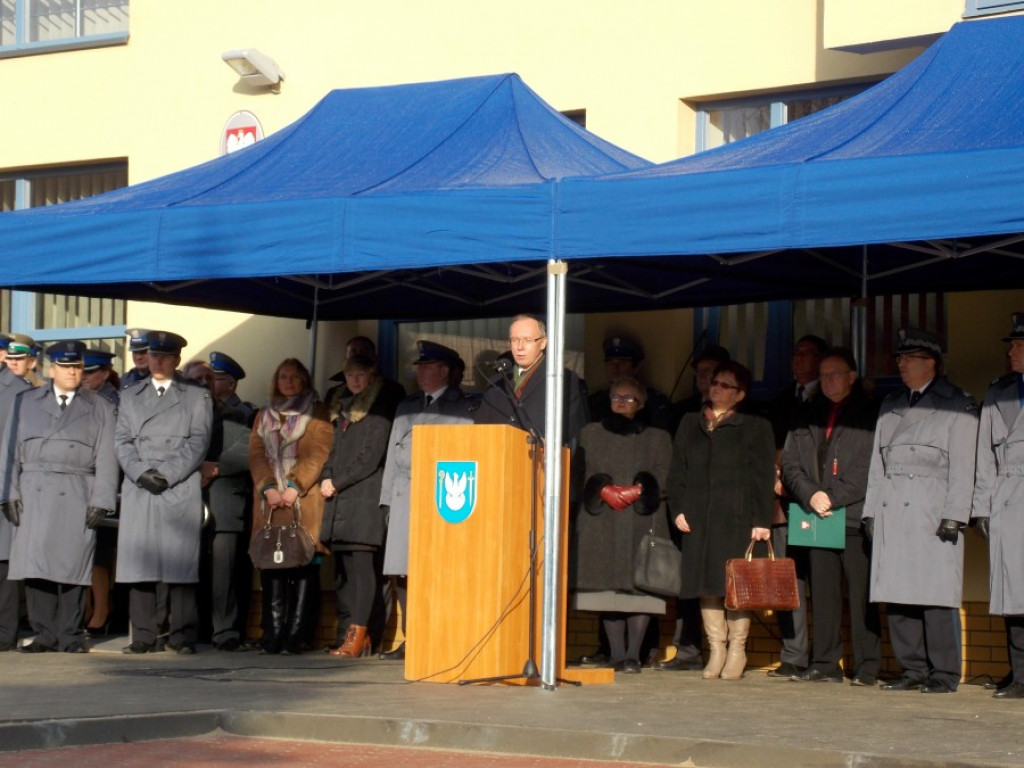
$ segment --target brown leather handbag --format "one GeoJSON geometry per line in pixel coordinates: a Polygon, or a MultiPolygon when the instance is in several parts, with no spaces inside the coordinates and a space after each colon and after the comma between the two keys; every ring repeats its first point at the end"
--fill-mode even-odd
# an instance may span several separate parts
{"type": "Polygon", "coordinates": [[[267,570],[293,568],[308,565],[312,560],[315,553],[315,545],[311,536],[301,523],[298,500],[292,508],[293,518],[287,524],[271,525],[271,510],[267,509],[265,501],[263,507],[266,514],[266,522],[252,538],[249,548],[249,554],[255,568],[259,570],[267,570]]]}
{"type": "Polygon", "coordinates": [[[795,563],[791,558],[776,558],[771,541],[766,539],[768,558],[753,558],[754,543],[752,539],[743,558],[734,558],[726,561],[726,585],[725,608],[729,610],[794,610],[800,606],[800,597],[797,587],[795,563]]]}

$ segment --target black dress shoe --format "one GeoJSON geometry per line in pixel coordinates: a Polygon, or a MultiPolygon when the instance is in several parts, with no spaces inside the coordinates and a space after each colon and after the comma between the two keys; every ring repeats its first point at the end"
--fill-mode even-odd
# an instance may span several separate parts
{"type": "Polygon", "coordinates": [[[66,653],[88,653],[89,649],[84,642],[78,641],[74,641],[62,650],[66,653]]]}
{"type": "Polygon", "coordinates": [[[937,680],[928,680],[921,688],[921,692],[926,693],[938,694],[945,693],[953,693],[956,689],[951,687],[945,683],[937,680]]]}
{"type": "Polygon", "coordinates": [[[818,682],[841,683],[845,680],[841,670],[836,670],[832,672],[828,673],[813,667],[806,670],[802,673],[791,679],[798,681],[811,682],[818,682]]]}
{"type": "Polygon", "coordinates": [[[783,662],[778,667],[768,671],[767,676],[776,678],[795,679],[805,671],[788,662],[783,662]]]}
{"type": "Polygon", "coordinates": [[[167,648],[181,655],[192,655],[196,654],[196,648],[194,643],[186,642],[179,644],[168,642],[166,645],[167,648]]]}
{"type": "Polygon", "coordinates": [[[400,661],[405,659],[405,643],[403,642],[396,648],[391,651],[380,653],[378,658],[382,660],[400,661]]]}
{"type": "Polygon", "coordinates": [[[858,687],[876,687],[876,678],[864,675],[864,676],[859,675],[852,678],[850,682],[851,686],[858,687]]]}
{"type": "Polygon", "coordinates": [[[1009,687],[1014,682],[1012,670],[998,681],[993,682],[991,681],[983,684],[984,689],[989,690],[1002,690],[1009,687]]]}
{"type": "Polygon", "coordinates": [[[122,648],[122,653],[127,654],[141,654],[158,652],[155,645],[138,641],[133,641],[131,644],[122,648]]]}
{"type": "Polygon", "coordinates": [[[642,666],[639,660],[635,659],[625,659],[611,664],[611,668],[618,672],[629,674],[640,674],[642,671],[642,666]]]}
{"type": "Polygon", "coordinates": [[[241,643],[240,638],[231,638],[219,643],[214,643],[215,650],[227,652],[245,651],[249,649],[241,643]]]}
{"type": "Polygon", "coordinates": [[[606,654],[600,652],[596,652],[592,654],[581,656],[578,661],[579,664],[584,665],[589,665],[602,666],[607,665],[610,661],[610,657],[606,654]]]}
{"type": "Polygon", "coordinates": [[[33,641],[25,645],[21,646],[18,650],[24,653],[36,653],[57,652],[56,648],[43,644],[37,641],[33,641]]]}
{"type": "Polygon", "coordinates": [[[16,647],[15,644],[3,642],[0,642],[0,652],[7,652],[14,651],[16,647]]]}
{"type": "Polygon", "coordinates": [[[654,668],[660,671],[701,671],[704,665],[702,660],[686,660],[682,659],[677,656],[670,660],[658,663],[654,668]]]}
{"type": "Polygon", "coordinates": [[[918,691],[922,690],[925,684],[923,681],[913,680],[904,676],[895,680],[885,683],[880,686],[881,690],[886,691],[918,691]]]}
{"type": "Polygon", "coordinates": [[[993,693],[993,697],[996,698],[1015,699],[1024,698],[1024,683],[1018,682],[1011,682],[1007,687],[997,690],[993,693]]]}

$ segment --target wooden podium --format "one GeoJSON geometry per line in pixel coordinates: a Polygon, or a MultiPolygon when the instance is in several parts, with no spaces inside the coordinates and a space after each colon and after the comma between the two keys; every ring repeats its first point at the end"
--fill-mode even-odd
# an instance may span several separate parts
{"type": "MultiPolygon", "coordinates": [[[[506,425],[420,425],[413,428],[408,601],[405,677],[409,680],[447,683],[521,674],[529,655],[529,596],[530,526],[533,463],[527,432],[506,425]]],[[[540,460],[537,480],[536,637],[534,662],[541,668],[541,615],[543,600],[544,471],[540,460]]],[[[583,672],[589,681],[612,680],[608,670],[570,670],[572,677],[567,678],[564,664],[566,599],[564,585],[558,600],[557,675],[564,679],[578,679],[583,672]]],[[[569,471],[568,451],[564,448],[561,529],[561,585],[565,584],[569,471]]],[[[508,681],[524,685],[525,678],[508,681]]]]}

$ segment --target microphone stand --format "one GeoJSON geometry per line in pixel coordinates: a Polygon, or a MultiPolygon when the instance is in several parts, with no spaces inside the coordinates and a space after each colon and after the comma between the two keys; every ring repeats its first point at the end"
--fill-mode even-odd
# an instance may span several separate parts
{"type": "MultiPolygon", "coordinates": [[[[530,446],[532,470],[531,483],[529,545],[528,624],[528,656],[520,673],[509,675],[459,680],[458,685],[500,682],[523,679],[528,684],[542,681],[536,661],[536,602],[537,598],[536,577],[537,551],[537,512],[538,478],[540,467],[540,448],[543,444],[543,439],[514,394],[514,385],[509,375],[511,364],[503,364],[500,359],[495,364],[496,371],[502,376],[501,384],[484,376],[493,386],[498,386],[508,399],[517,420],[527,433],[527,442],[530,446]]],[[[556,682],[581,686],[582,682],[557,678],[556,682]]]]}

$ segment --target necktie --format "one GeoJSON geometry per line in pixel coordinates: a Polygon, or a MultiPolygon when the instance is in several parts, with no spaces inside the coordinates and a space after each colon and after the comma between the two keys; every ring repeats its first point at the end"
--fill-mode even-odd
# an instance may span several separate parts
{"type": "Polygon", "coordinates": [[[1024,375],[1020,375],[1018,378],[1018,396],[1019,404],[1024,408],[1024,375]]]}
{"type": "Polygon", "coordinates": [[[805,385],[798,385],[797,390],[796,399],[798,403],[804,401],[805,385]]]}
{"type": "Polygon", "coordinates": [[[433,400],[433,396],[429,394],[425,394],[424,401],[424,408],[428,408],[431,404],[433,400]]]}
{"type": "Polygon", "coordinates": [[[831,436],[837,422],[841,407],[840,403],[836,403],[832,405],[826,426],[825,439],[828,440],[831,436]]]}
{"type": "Polygon", "coordinates": [[[163,386],[158,386],[156,392],[157,390],[157,393],[158,397],[162,397],[164,395],[165,391],[165,387],[163,386]]]}
{"type": "Polygon", "coordinates": [[[58,396],[60,401],[59,406],[62,413],[66,409],[67,405],[68,395],[62,394],[58,396]]]}
{"type": "Polygon", "coordinates": [[[911,391],[909,398],[909,403],[912,408],[922,397],[922,393],[918,391],[911,391]]]}

